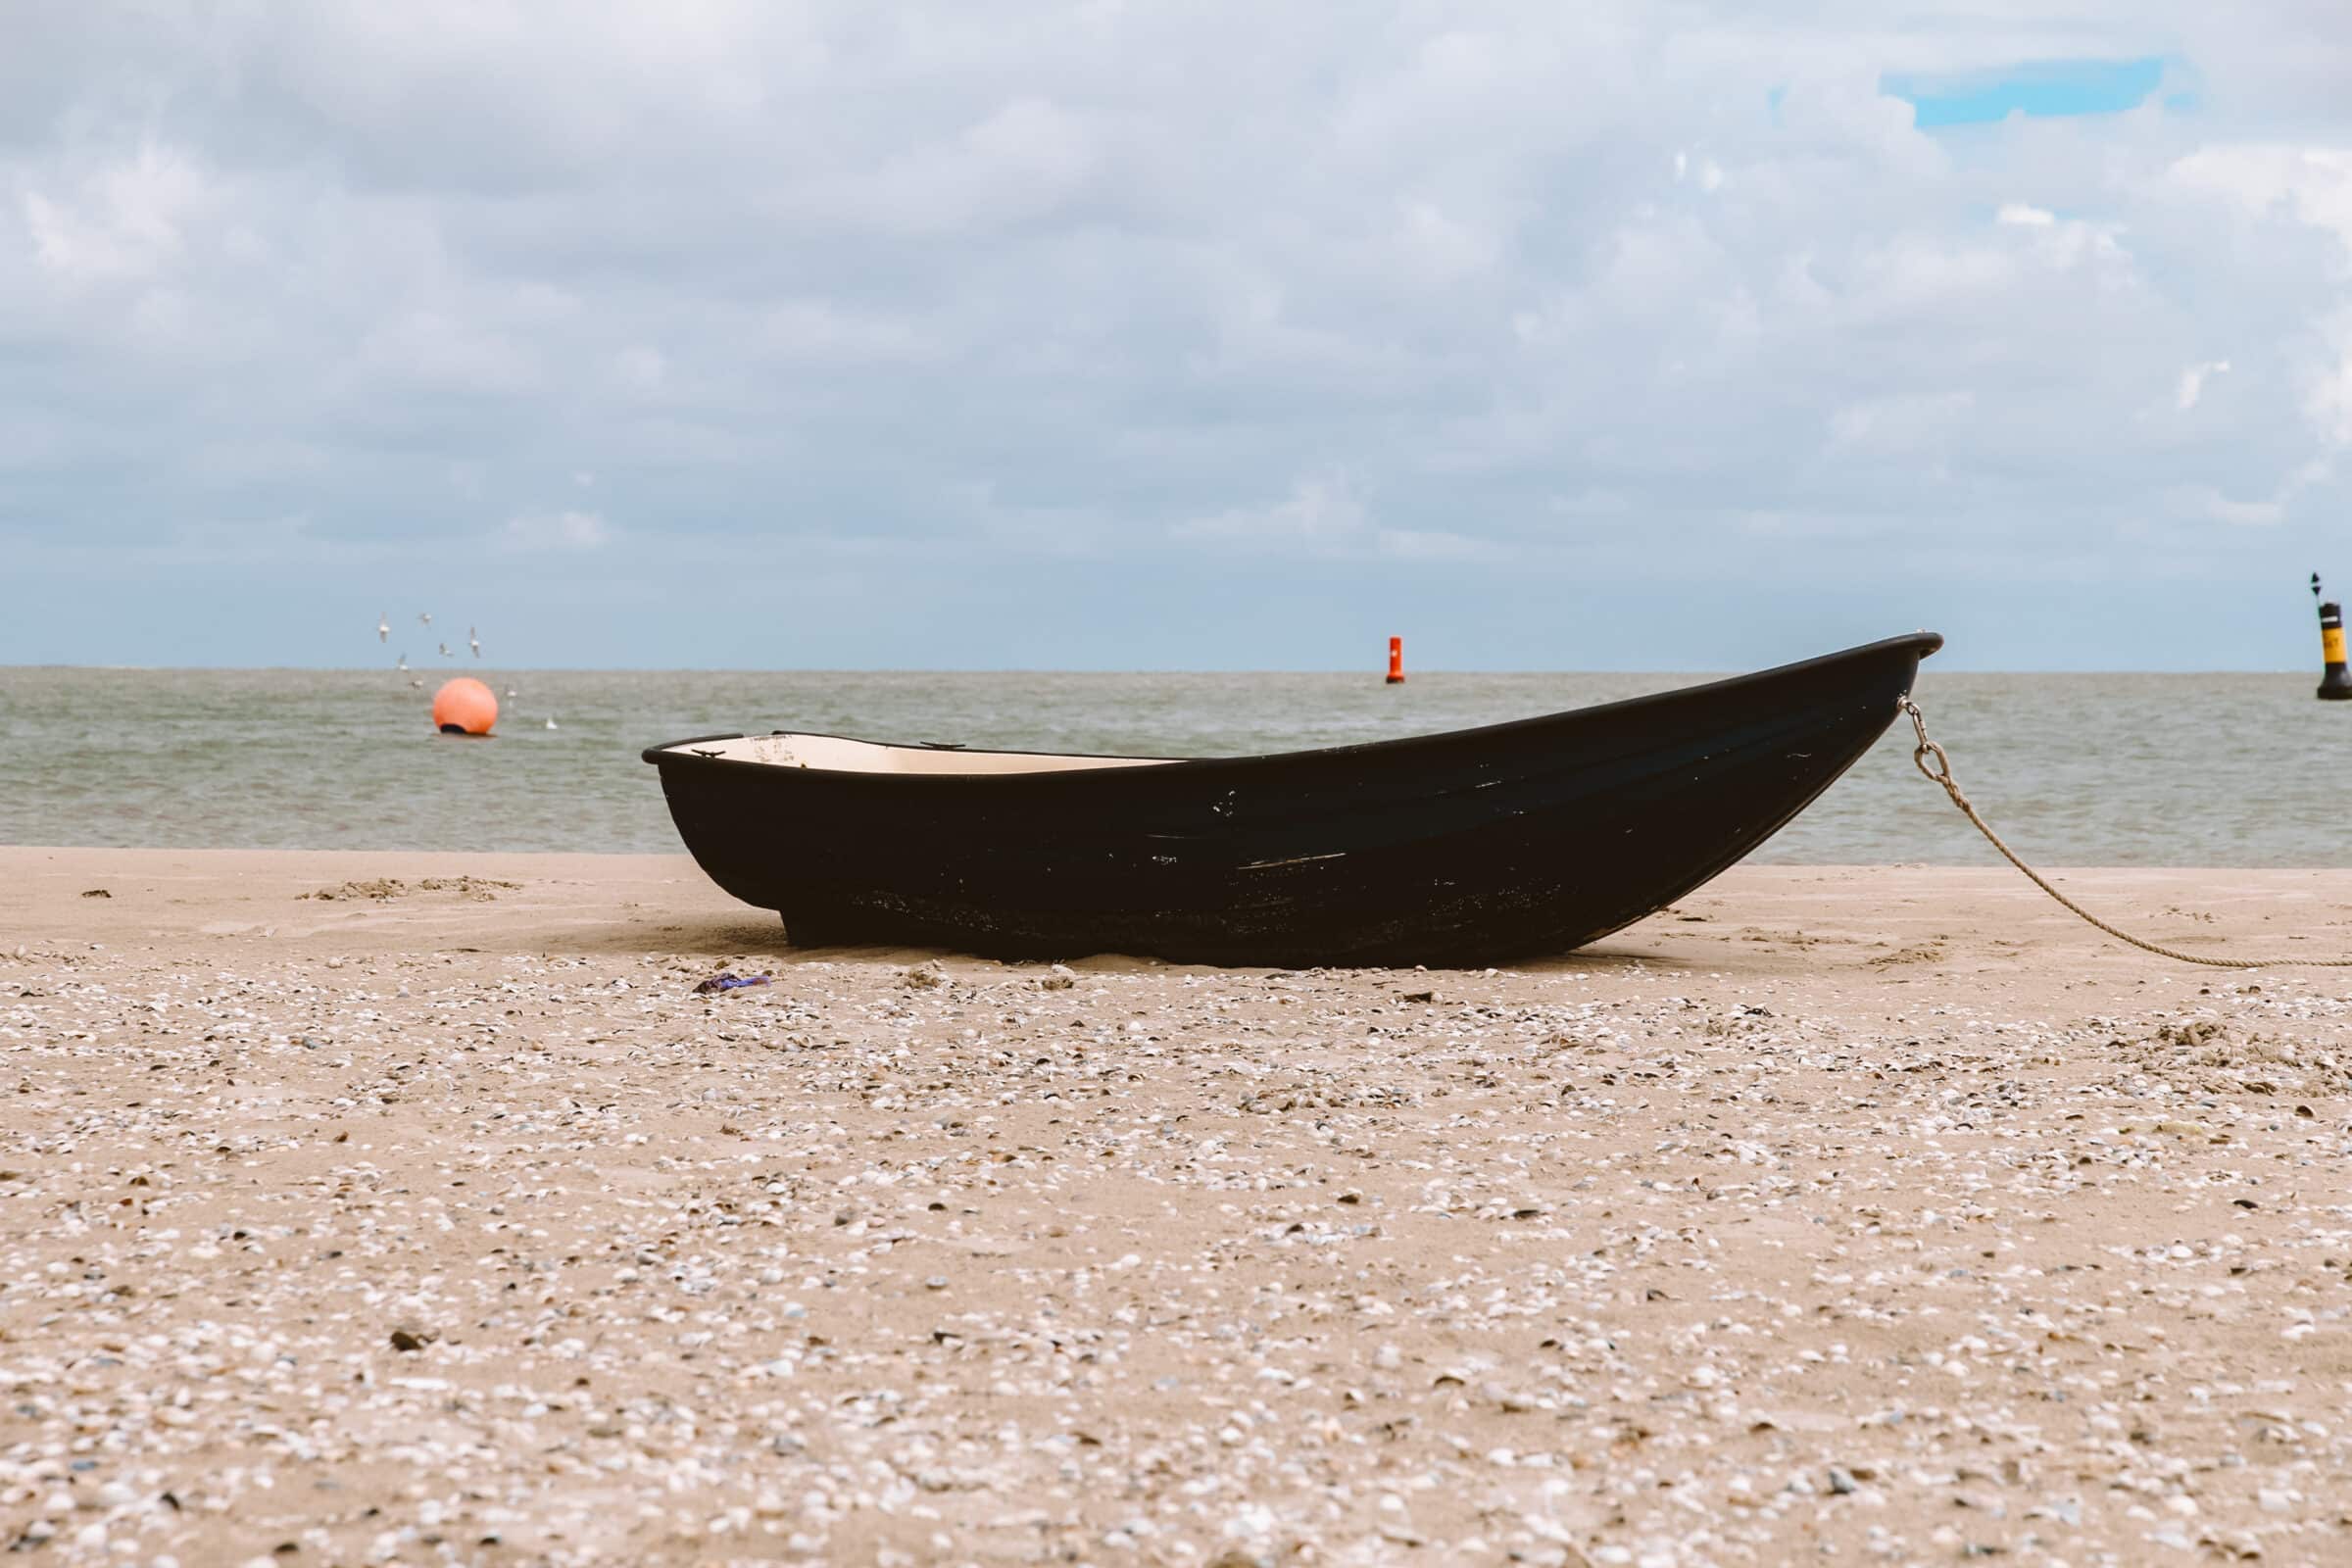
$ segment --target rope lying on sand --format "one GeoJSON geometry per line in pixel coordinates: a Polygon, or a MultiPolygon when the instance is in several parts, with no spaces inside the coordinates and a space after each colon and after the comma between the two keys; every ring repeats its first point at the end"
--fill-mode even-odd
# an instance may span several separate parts
{"type": "Polygon", "coordinates": [[[1923,775],[1943,788],[1959,810],[2013,866],[2069,911],[2100,931],[2120,941],[2152,954],[2188,964],[2230,969],[2255,969],[2288,966],[2352,968],[2352,958],[2230,958],[2197,956],[2137,938],[2095,916],[2067,897],[2026,862],[1987,824],[1952,778],[1948,756],[1940,745],[1929,738],[1921,710],[1910,697],[1899,699],[1899,707],[1912,720],[1917,738],[1913,761],[1923,775]]]}

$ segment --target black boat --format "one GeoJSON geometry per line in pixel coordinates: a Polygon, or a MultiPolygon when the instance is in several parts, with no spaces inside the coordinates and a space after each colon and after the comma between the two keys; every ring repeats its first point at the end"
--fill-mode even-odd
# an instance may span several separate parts
{"type": "Polygon", "coordinates": [[[700,737],[649,749],[685,846],[723,890],[780,914],[795,945],[928,945],[1004,957],[1063,957],[1107,951],[1238,965],[1472,965],[1567,952],[1651,913],[1739,860],[1809,804],[1881,737],[1939,636],[1922,631],[1759,673],[1547,716],[1392,741],[1258,757],[1188,760],[977,751],[786,732],[700,737]]]}

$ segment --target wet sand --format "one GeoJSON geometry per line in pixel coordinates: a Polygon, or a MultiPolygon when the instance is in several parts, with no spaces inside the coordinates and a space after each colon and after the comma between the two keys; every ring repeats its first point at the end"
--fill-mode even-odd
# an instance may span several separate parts
{"type": "MultiPolygon", "coordinates": [[[[2001,868],[1744,868],[1592,951],[1504,972],[1220,971],[1102,957],[1056,968],[907,953],[797,952],[680,858],[0,849],[0,1530],[33,1561],[195,1564],[716,1562],[945,1563],[1934,1563],[1985,1553],[2028,1564],[2352,1562],[2352,970],[2197,971],[2112,946],[2001,868]],[[715,997],[692,988],[722,967],[772,981],[715,997]]],[[[2082,871],[2069,891],[2155,938],[2221,954],[2352,953],[2352,871],[2082,871]]]]}

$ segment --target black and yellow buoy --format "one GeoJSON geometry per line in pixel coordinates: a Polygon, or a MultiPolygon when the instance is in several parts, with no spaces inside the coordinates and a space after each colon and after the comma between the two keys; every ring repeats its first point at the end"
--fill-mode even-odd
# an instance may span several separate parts
{"type": "MultiPolygon", "coordinates": [[[[2316,694],[2319,699],[2328,701],[2352,699],[2352,672],[2347,671],[2346,649],[2340,606],[2336,602],[2322,600],[2318,606],[2323,644],[2324,673],[2316,694]]],[[[2321,580],[2316,570],[2311,577],[2311,589],[2316,599],[2322,594],[2321,580]]]]}

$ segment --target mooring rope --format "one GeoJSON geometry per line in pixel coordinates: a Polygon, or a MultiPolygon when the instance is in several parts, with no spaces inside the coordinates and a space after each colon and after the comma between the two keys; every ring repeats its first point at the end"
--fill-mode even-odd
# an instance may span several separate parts
{"type": "Polygon", "coordinates": [[[2254,969],[2288,966],[2352,968],[2352,958],[2230,958],[2197,956],[2137,938],[2095,916],[2073,901],[2023,860],[1982,817],[1951,776],[1949,758],[1942,747],[1928,736],[1923,713],[1911,697],[1899,699],[1899,709],[1911,717],[1917,737],[1913,762],[1924,776],[1941,786],[1961,812],[2011,864],[2069,911],[2096,929],[2124,943],[2155,955],[2188,964],[2230,969],[2254,969]]]}

